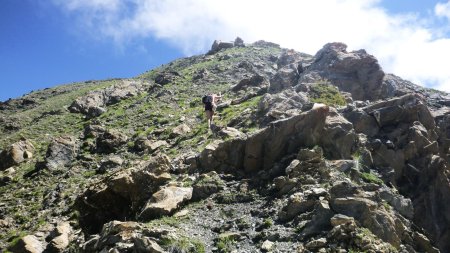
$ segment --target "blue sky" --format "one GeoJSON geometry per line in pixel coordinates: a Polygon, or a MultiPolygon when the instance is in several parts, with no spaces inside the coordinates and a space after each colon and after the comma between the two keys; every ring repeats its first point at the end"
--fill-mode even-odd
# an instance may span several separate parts
{"type": "Polygon", "coordinates": [[[418,84],[450,91],[450,72],[447,68],[450,57],[450,1],[426,0],[254,0],[216,0],[167,0],[163,1],[145,0],[0,0],[0,101],[18,97],[30,91],[78,81],[95,80],[117,77],[131,77],[180,57],[203,53],[209,49],[214,39],[231,40],[240,35],[246,43],[262,39],[278,43],[285,47],[312,54],[316,53],[326,42],[339,41],[346,43],[350,50],[365,49],[377,58],[386,72],[393,73],[418,84]]]}

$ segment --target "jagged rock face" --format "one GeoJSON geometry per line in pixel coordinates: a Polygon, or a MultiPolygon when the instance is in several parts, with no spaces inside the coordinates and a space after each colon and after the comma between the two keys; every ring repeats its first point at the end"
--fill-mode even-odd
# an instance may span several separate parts
{"type": "Polygon", "coordinates": [[[428,108],[419,96],[413,95],[406,95],[401,97],[373,104],[357,110],[344,113],[357,127],[357,131],[361,131],[371,137],[369,148],[373,165],[386,179],[399,187],[400,192],[411,198],[414,208],[414,214],[409,210],[402,210],[403,214],[408,217],[414,216],[414,221],[429,232],[441,249],[450,248],[448,227],[450,223],[450,219],[442,214],[450,211],[446,205],[450,191],[450,185],[448,165],[446,161],[438,156],[439,152],[438,137],[435,121],[428,108]]]}
{"type": "Polygon", "coordinates": [[[27,159],[31,158],[35,148],[31,142],[27,140],[23,140],[13,144],[6,149],[1,152],[0,155],[0,170],[3,170],[8,168],[19,164],[23,162],[27,159]]]}
{"type": "Polygon", "coordinates": [[[277,160],[287,153],[293,152],[300,147],[304,147],[313,146],[319,144],[323,145],[324,149],[331,157],[349,158],[355,146],[356,138],[355,134],[351,129],[351,124],[343,118],[335,114],[328,117],[329,107],[322,105],[318,106],[307,112],[286,119],[273,122],[266,128],[244,139],[236,139],[230,142],[220,142],[214,143],[206,147],[204,151],[200,154],[200,162],[202,167],[208,170],[229,170],[238,169],[252,172],[271,168],[277,160]]]}
{"type": "Polygon", "coordinates": [[[354,100],[374,100],[386,97],[387,89],[383,81],[384,73],[378,63],[376,58],[368,54],[363,50],[348,52],[346,51],[347,45],[340,43],[328,43],[315,55],[315,60],[304,72],[300,77],[299,84],[306,83],[316,82],[321,78],[329,81],[343,91],[351,93],[354,100]]]}

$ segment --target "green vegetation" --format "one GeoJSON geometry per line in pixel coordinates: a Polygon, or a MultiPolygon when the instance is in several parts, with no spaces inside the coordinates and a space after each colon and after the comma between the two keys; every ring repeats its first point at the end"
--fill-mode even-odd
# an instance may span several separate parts
{"type": "Polygon", "coordinates": [[[171,252],[176,252],[195,253],[204,253],[206,252],[205,245],[204,243],[197,239],[193,238],[181,237],[182,238],[170,239],[166,238],[161,240],[160,244],[171,252]]]}
{"type": "Polygon", "coordinates": [[[220,237],[216,239],[215,245],[220,253],[227,253],[232,251],[232,249],[236,242],[232,236],[218,236],[220,237]]]}
{"type": "Polygon", "coordinates": [[[270,218],[265,218],[263,221],[263,227],[265,228],[269,228],[273,226],[273,220],[269,217],[270,218]]]}
{"type": "Polygon", "coordinates": [[[361,178],[365,181],[369,183],[373,183],[378,184],[380,185],[384,183],[383,180],[382,180],[374,174],[365,172],[362,172],[360,175],[361,178]]]}
{"type": "Polygon", "coordinates": [[[310,88],[310,97],[311,101],[317,103],[322,103],[331,106],[342,106],[346,105],[346,103],[345,99],[336,87],[326,82],[322,82],[324,83],[319,83],[313,84],[310,88]]]}

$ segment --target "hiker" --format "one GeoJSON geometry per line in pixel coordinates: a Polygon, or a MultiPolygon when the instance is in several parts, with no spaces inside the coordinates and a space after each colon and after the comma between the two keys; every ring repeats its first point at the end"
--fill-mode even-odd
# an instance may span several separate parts
{"type": "Polygon", "coordinates": [[[217,106],[216,103],[217,102],[222,98],[221,94],[217,95],[218,94],[207,94],[209,95],[205,95],[202,99],[203,104],[204,102],[205,108],[205,112],[208,122],[208,128],[211,128],[211,125],[213,121],[213,117],[217,106]]]}

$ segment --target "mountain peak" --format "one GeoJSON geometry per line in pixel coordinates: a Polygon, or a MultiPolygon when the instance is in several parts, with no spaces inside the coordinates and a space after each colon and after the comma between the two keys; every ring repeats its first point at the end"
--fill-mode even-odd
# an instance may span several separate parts
{"type": "Polygon", "coordinates": [[[383,72],[376,58],[362,49],[348,52],[345,43],[328,43],[313,56],[261,40],[247,45],[239,36],[232,43],[215,40],[207,54],[178,59],[133,78],[82,82],[33,92],[23,97],[0,103],[0,128],[3,134],[0,140],[0,247],[13,252],[72,252],[134,251],[169,252],[274,252],[356,251],[385,252],[450,252],[448,232],[450,200],[448,141],[450,99],[447,93],[423,88],[392,74],[383,72]],[[222,95],[212,106],[215,110],[209,129],[202,97],[207,94],[222,95]]]}

